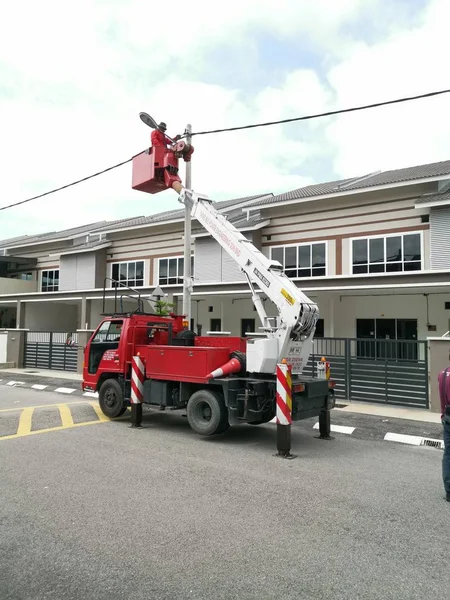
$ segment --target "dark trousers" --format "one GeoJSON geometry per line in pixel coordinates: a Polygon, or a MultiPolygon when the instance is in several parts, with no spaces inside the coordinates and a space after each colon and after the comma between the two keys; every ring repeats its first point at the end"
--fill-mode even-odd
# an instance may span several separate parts
{"type": "Polygon", "coordinates": [[[442,466],[442,471],[444,487],[447,494],[450,494],[450,416],[446,414],[442,420],[443,428],[443,438],[445,446],[443,457],[442,466]]]}

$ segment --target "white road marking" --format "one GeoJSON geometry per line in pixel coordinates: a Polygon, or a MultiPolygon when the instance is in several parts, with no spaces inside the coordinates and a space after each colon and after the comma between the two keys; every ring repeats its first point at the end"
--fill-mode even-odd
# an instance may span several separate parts
{"type": "Polygon", "coordinates": [[[37,384],[33,384],[31,387],[34,389],[39,390],[43,390],[47,388],[48,387],[47,385],[37,384]]]}
{"type": "MultiPolygon", "coordinates": [[[[354,431],[356,427],[354,427],[335,425],[331,424],[331,431],[333,432],[351,435],[354,431]]],[[[319,423],[316,423],[313,427],[313,429],[319,429],[319,423]]]]}
{"type": "Polygon", "coordinates": [[[24,382],[14,381],[10,381],[5,385],[10,386],[15,386],[24,385],[24,382]]]}
{"type": "Polygon", "coordinates": [[[70,394],[76,391],[75,388],[66,388],[63,387],[55,389],[55,393],[56,392],[67,394],[70,394]]]}
{"type": "Polygon", "coordinates": [[[423,437],[403,434],[393,433],[387,433],[384,438],[384,440],[419,446],[422,444],[423,437]]]}
{"type": "Polygon", "coordinates": [[[98,398],[98,392],[85,392],[84,391],[83,396],[94,398],[98,398]]]}

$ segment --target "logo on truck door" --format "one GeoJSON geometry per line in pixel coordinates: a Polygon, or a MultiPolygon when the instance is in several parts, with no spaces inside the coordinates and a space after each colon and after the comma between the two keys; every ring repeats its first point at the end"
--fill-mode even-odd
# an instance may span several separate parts
{"type": "Polygon", "coordinates": [[[281,293],[285,298],[289,304],[293,305],[295,302],[294,298],[283,288],[281,289],[281,293]]]}

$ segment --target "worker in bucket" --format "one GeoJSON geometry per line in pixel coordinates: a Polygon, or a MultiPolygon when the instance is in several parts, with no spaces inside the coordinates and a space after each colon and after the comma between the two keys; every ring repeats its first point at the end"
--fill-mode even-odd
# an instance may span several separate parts
{"type": "Polygon", "coordinates": [[[168,137],[165,133],[167,126],[165,122],[159,122],[157,129],[154,129],[151,134],[151,143],[153,147],[160,146],[166,147],[171,146],[174,142],[178,141],[181,137],[180,135],[176,135],[173,140],[168,137]]]}
{"type": "Polygon", "coordinates": [[[439,372],[438,380],[441,410],[441,416],[443,428],[443,438],[445,447],[444,450],[442,464],[442,472],[444,487],[446,494],[446,500],[450,503],[450,367],[439,372]]]}

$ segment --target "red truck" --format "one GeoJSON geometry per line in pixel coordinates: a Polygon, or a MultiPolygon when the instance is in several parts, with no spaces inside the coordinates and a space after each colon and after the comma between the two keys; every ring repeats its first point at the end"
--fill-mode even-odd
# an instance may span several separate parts
{"type": "MultiPolygon", "coordinates": [[[[154,193],[172,187],[179,195],[179,201],[188,208],[191,218],[195,218],[235,261],[245,275],[250,288],[252,300],[261,322],[260,330],[249,334],[244,338],[222,335],[199,336],[189,330],[183,316],[172,314],[163,317],[154,310],[144,311],[143,300],[136,290],[128,290],[118,297],[124,285],[112,281],[114,292],[114,308],[103,320],[87,344],[83,374],[83,390],[98,392],[101,410],[111,418],[122,416],[131,400],[132,408],[143,403],[166,409],[186,409],[189,424],[194,431],[204,436],[224,432],[229,426],[242,423],[259,424],[269,422],[276,416],[278,424],[282,418],[287,422],[319,416],[320,437],[330,438],[330,412],[334,405],[334,382],[324,377],[304,377],[303,372],[311,353],[314,333],[319,315],[318,307],[286,275],[281,264],[265,256],[220,213],[209,199],[183,187],[178,174],[178,158],[189,160],[194,149],[182,141],[169,148],[152,148],[133,159],[133,189],[154,193]],[[137,309],[129,314],[117,308],[117,301],[124,296],[136,298],[137,309]],[[261,295],[270,299],[277,308],[278,317],[269,317],[265,311],[261,295]],[[285,364],[289,365],[289,386],[279,387],[280,376],[285,364]],[[277,411],[284,393],[284,415],[277,411]]],[[[154,121],[146,116],[146,122],[154,126],[154,121]]]]}

